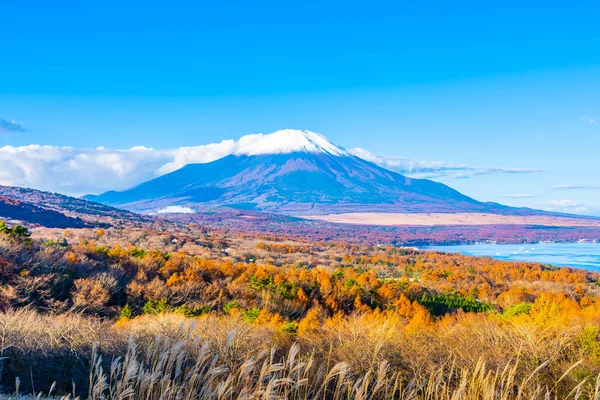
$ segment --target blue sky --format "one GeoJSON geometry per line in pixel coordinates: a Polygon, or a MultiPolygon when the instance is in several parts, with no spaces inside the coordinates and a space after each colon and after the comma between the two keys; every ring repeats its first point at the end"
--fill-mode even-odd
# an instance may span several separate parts
{"type": "MultiPolygon", "coordinates": [[[[43,175],[49,163],[66,162],[60,145],[80,149],[128,149],[134,146],[168,149],[212,143],[252,133],[292,128],[313,130],[348,148],[359,147],[379,156],[403,157],[417,161],[462,164],[469,172],[448,170],[416,175],[438,179],[478,199],[566,211],[600,214],[600,157],[600,53],[599,4],[594,2],[418,2],[325,2],[173,2],[169,5],[147,2],[22,2],[1,2],[0,44],[0,148],[0,182],[42,187],[77,194],[90,188],[71,183],[68,176],[43,175]],[[22,147],[33,144],[53,146],[34,150],[22,147]],[[21,161],[18,171],[6,166],[14,160],[21,161]]],[[[139,164],[119,158],[121,177],[139,164]]],[[[80,180],[102,179],[102,172],[94,170],[87,177],[84,171],[75,171],[80,180]]],[[[108,156],[94,163],[112,164],[108,156]]],[[[135,183],[123,178],[116,186],[135,183]]]]}

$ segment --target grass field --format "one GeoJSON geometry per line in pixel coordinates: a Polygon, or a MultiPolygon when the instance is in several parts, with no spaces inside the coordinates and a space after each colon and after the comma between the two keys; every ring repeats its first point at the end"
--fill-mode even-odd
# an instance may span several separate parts
{"type": "Polygon", "coordinates": [[[366,212],[362,213],[350,213],[308,216],[303,218],[338,223],[364,225],[399,226],[440,226],[461,225],[465,226],[474,225],[527,225],[558,226],[595,227],[600,226],[600,220],[563,217],[539,216],[516,216],[480,213],[429,213],[425,214],[417,213],[385,213],[366,212]]]}

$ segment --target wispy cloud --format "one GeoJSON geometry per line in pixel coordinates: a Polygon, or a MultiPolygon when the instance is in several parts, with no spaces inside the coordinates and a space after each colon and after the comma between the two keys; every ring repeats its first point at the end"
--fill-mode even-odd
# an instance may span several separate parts
{"type": "Polygon", "coordinates": [[[21,133],[27,132],[26,131],[22,124],[18,123],[17,121],[4,119],[0,118],[0,132],[3,133],[12,133],[16,132],[21,133]]]}
{"type": "Polygon", "coordinates": [[[361,148],[356,148],[349,150],[352,154],[390,170],[411,176],[415,178],[434,179],[448,178],[457,179],[465,179],[475,176],[495,174],[528,174],[542,171],[541,169],[535,168],[519,168],[487,167],[469,166],[465,164],[452,162],[426,161],[415,161],[405,157],[387,156],[379,156],[361,148]]]}
{"type": "Polygon", "coordinates": [[[589,116],[582,116],[581,118],[585,121],[589,123],[587,124],[593,125],[597,124],[597,123],[596,119],[589,116]]]}
{"type": "Polygon", "coordinates": [[[565,184],[563,185],[556,185],[552,187],[552,189],[559,190],[600,190],[600,186],[590,185],[575,185],[565,184]]]}
{"type": "Polygon", "coordinates": [[[561,199],[559,200],[552,200],[547,203],[549,205],[553,206],[570,207],[574,207],[579,206],[582,204],[578,202],[573,200],[565,199],[561,199]]]}
{"type": "Polygon", "coordinates": [[[515,193],[513,194],[509,194],[502,196],[506,198],[521,199],[533,198],[536,196],[531,194],[525,193],[515,193]]]}
{"type": "Polygon", "coordinates": [[[551,200],[546,203],[538,203],[533,206],[537,208],[548,211],[565,213],[578,214],[596,214],[598,210],[586,205],[582,204],[581,202],[569,199],[558,199],[554,200],[551,200]]]}

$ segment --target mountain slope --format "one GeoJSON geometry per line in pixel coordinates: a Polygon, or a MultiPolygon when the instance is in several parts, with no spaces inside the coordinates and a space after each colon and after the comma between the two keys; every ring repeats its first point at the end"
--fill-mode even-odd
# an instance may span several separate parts
{"type": "Polygon", "coordinates": [[[143,216],[124,210],[60,194],[26,188],[0,185],[0,204],[0,217],[7,219],[16,219],[28,223],[42,225],[48,227],[81,227],[85,224],[90,226],[112,224],[125,222],[136,223],[147,221],[149,217],[143,216]],[[13,206],[20,204],[19,211],[13,206]]]}
{"type": "Polygon", "coordinates": [[[353,211],[440,212],[468,211],[473,212],[501,210],[501,206],[478,202],[440,183],[422,179],[411,179],[354,156],[319,135],[311,132],[286,130],[269,135],[262,135],[230,155],[212,162],[201,164],[190,164],[178,170],[122,192],[108,192],[98,196],[86,196],[86,199],[144,212],[155,212],[167,206],[176,205],[202,210],[217,206],[226,206],[302,214],[316,214],[353,211]]]}
{"type": "Polygon", "coordinates": [[[258,209],[281,210],[305,210],[323,205],[342,207],[353,205],[388,205],[401,204],[412,209],[424,202],[429,202],[429,206],[438,210],[449,209],[442,203],[475,207],[481,207],[480,203],[463,195],[444,185],[426,180],[411,179],[376,166],[356,157],[348,156],[342,158],[326,154],[293,153],[255,156],[232,155],[207,164],[190,164],[178,170],[123,192],[109,192],[97,197],[88,196],[92,200],[142,210],[150,210],[156,206],[179,205],[202,207],[208,205],[235,205],[241,203],[253,203],[258,209]]]}
{"type": "Polygon", "coordinates": [[[23,223],[40,225],[52,228],[81,228],[86,226],[85,222],[79,218],[69,217],[57,211],[42,208],[30,203],[21,201],[7,196],[0,196],[0,219],[11,221],[18,221],[23,223]]]}

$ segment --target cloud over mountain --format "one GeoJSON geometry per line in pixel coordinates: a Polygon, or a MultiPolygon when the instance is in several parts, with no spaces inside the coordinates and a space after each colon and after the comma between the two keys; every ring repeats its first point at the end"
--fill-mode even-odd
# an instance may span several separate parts
{"type": "Polygon", "coordinates": [[[143,182],[176,170],[188,164],[210,162],[232,154],[254,154],[302,150],[308,151],[325,151],[331,154],[352,154],[383,167],[416,178],[466,178],[478,175],[504,173],[530,173],[538,171],[534,169],[473,167],[458,163],[444,162],[419,162],[401,157],[388,157],[378,156],[362,149],[345,150],[326,141],[320,135],[305,131],[301,136],[295,130],[284,130],[271,134],[253,134],[244,136],[237,140],[224,140],[218,143],[196,146],[181,147],[173,149],[157,149],[139,146],[128,149],[92,148],[78,148],[41,145],[11,146],[0,147],[0,184],[22,186],[77,195],[88,193],[99,193],[109,190],[123,190],[143,182]]]}
{"type": "Polygon", "coordinates": [[[160,214],[175,213],[192,214],[196,212],[191,208],[189,207],[178,206],[168,206],[158,210],[157,213],[160,214]]]}
{"type": "Polygon", "coordinates": [[[405,157],[389,156],[379,156],[361,148],[355,148],[349,151],[357,156],[387,169],[417,178],[435,179],[438,178],[448,178],[461,179],[475,176],[493,174],[528,174],[542,171],[541,169],[531,168],[514,168],[492,167],[474,167],[459,163],[434,161],[415,161],[405,157]]]}

